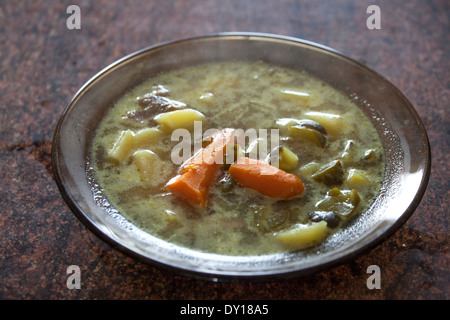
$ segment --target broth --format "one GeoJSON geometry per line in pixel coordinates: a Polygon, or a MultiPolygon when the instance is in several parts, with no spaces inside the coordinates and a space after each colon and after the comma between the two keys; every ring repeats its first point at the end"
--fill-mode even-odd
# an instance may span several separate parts
{"type": "Polygon", "coordinates": [[[133,223],[151,234],[178,245],[206,252],[228,255],[257,255],[311,248],[348,225],[367,210],[374,200],[382,184],[384,168],[383,149],[378,135],[369,118],[349,98],[327,84],[305,73],[259,62],[224,62],[197,65],[156,75],[127,93],[113,105],[95,133],[92,146],[92,170],[105,198],[133,223]],[[214,177],[206,189],[205,203],[194,203],[192,195],[179,188],[168,188],[170,181],[181,175],[186,160],[214,143],[207,130],[225,128],[252,133],[238,143],[234,140],[226,141],[225,146],[232,146],[235,152],[230,160],[230,149],[224,149],[225,164],[218,164],[213,172],[214,177]],[[256,175],[245,166],[239,167],[239,159],[254,159],[259,161],[251,170],[265,163],[281,178],[275,181],[271,175],[256,175]],[[291,183],[295,195],[286,199],[277,196],[286,183],[291,183]],[[171,135],[181,128],[188,139],[189,147],[177,136],[171,135]],[[243,181],[255,182],[253,188],[243,181]],[[276,196],[261,193],[267,190],[276,196]]]}

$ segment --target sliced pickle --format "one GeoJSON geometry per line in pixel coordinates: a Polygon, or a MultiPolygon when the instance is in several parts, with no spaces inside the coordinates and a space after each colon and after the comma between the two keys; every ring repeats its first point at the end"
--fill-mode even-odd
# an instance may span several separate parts
{"type": "Polygon", "coordinates": [[[356,209],[361,200],[359,193],[356,189],[348,190],[339,190],[338,188],[334,188],[329,191],[324,199],[320,201],[316,204],[316,208],[321,211],[332,212],[337,215],[341,218],[346,220],[352,217],[356,211],[356,209]]]}
{"type": "Polygon", "coordinates": [[[328,186],[339,185],[343,183],[343,177],[344,171],[340,160],[335,160],[320,169],[311,177],[316,181],[324,183],[328,186]]]}
{"type": "Polygon", "coordinates": [[[289,214],[287,210],[273,210],[269,207],[256,205],[251,205],[250,209],[253,214],[253,223],[257,230],[264,232],[273,231],[279,230],[284,224],[287,221],[289,214]]]}
{"type": "Polygon", "coordinates": [[[299,125],[306,128],[317,131],[321,133],[326,136],[327,134],[327,132],[325,128],[318,122],[313,120],[305,119],[304,120],[300,120],[297,125],[299,125]]]}
{"type": "Polygon", "coordinates": [[[331,211],[314,211],[309,214],[310,221],[315,222],[325,221],[330,229],[331,228],[337,228],[340,222],[340,218],[338,215],[331,211]]]}
{"type": "Polygon", "coordinates": [[[307,141],[311,142],[320,147],[324,147],[326,144],[328,139],[327,138],[328,135],[324,127],[319,123],[313,120],[306,119],[302,120],[299,120],[291,118],[281,118],[275,123],[283,129],[287,129],[287,134],[294,138],[300,138],[307,141]]]}
{"type": "Polygon", "coordinates": [[[311,142],[320,147],[324,147],[326,144],[327,140],[326,136],[319,132],[313,129],[306,128],[301,126],[293,126],[289,128],[289,133],[292,137],[296,138],[300,138],[307,141],[311,142]]]}
{"type": "Polygon", "coordinates": [[[321,147],[325,146],[327,142],[327,134],[325,129],[319,123],[312,120],[300,120],[297,124],[288,128],[289,135],[295,138],[301,138],[305,140],[309,141],[321,147]]]}

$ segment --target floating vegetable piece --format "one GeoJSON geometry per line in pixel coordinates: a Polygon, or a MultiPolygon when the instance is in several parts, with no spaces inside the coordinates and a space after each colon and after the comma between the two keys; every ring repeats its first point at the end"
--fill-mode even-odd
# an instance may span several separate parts
{"type": "Polygon", "coordinates": [[[341,156],[341,159],[345,165],[352,164],[356,162],[356,145],[354,141],[352,140],[348,140],[346,144],[343,152],[341,156]]]}
{"type": "Polygon", "coordinates": [[[298,169],[297,171],[299,175],[300,175],[303,177],[310,177],[320,168],[320,164],[319,164],[315,162],[311,162],[306,164],[305,164],[299,168],[298,169]]]}
{"type": "Polygon", "coordinates": [[[137,97],[138,104],[145,109],[150,108],[156,109],[160,111],[165,111],[177,109],[184,108],[188,105],[182,102],[168,98],[166,97],[170,94],[170,90],[161,85],[157,85],[152,87],[153,90],[149,93],[144,94],[143,96],[137,97]]]}
{"type": "Polygon", "coordinates": [[[298,156],[288,148],[284,146],[280,146],[275,148],[274,148],[268,156],[266,160],[268,161],[265,161],[280,168],[280,169],[288,171],[292,170],[297,166],[298,162],[298,156]]]}
{"type": "Polygon", "coordinates": [[[158,141],[163,135],[161,131],[156,128],[147,128],[139,131],[135,133],[133,131],[129,130],[122,131],[119,137],[108,154],[109,159],[117,164],[125,160],[132,151],[142,148],[143,149],[147,148],[158,141]]]}
{"type": "Polygon", "coordinates": [[[186,108],[187,106],[185,103],[175,100],[168,98],[169,90],[162,86],[153,87],[153,91],[137,98],[137,102],[142,109],[142,111],[149,111],[145,114],[149,115],[153,114],[154,115],[158,114],[162,112],[166,112],[186,108]]]}
{"type": "Polygon", "coordinates": [[[300,120],[289,118],[281,118],[276,122],[285,132],[287,128],[288,135],[294,138],[301,138],[305,140],[313,143],[321,147],[325,146],[327,142],[327,132],[323,126],[319,123],[315,121],[306,119],[300,120]]]}
{"type": "Polygon", "coordinates": [[[335,160],[323,167],[316,173],[311,177],[316,181],[324,183],[328,186],[339,185],[343,183],[343,177],[344,171],[340,160],[335,160]]]}
{"type": "Polygon", "coordinates": [[[191,203],[200,205],[200,206],[205,208],[209,189],[216,172],[216,166],[207,165],[197,166],[196,169],[177,176],[171,179],[167,184],[167,189],[175,193],[191,203]]]}
{"type": "Polygon", "coordinates": [[[350,169],[346,181],[345,181],[348,187],[353,188],[359,189],[367,187],[370,183],[370,180],[366,172],[362,170],[358,169],[350,169]]]}
{"type": "Polygon", "coordinates": [[[301,126],[293,126],[289,128],[289,135],[295,138],[301,138],[307,141],[311,142],[320,147],[324,147],[326,144],[327,140],[326,136],[319,132],[313,129],[308,128],[301,126]]]}
{"type": "Polygon", "coordinates": [[[297,155],[288,148],[284,146],[279,147],[279,165],[280,169],[285,170],[293,170],[297,165],[299,160],[297,155]]]}
{"type": "Polygon", "coordinates": [[[288,211],[284,210],[275,210],[277,211],[272,211],[264,217],[266,226],[268,230],[274,230],[278,229],[282,226],[284,225],[287,220],[289,215],[288,211]]]}
{"type": "Polygon", "coordinates": [[[379,156],[379,155],[376,149],[368,149],[370,150],[366,150],[366,151],[364,154],[363,159],[366,163],[371,164],[375,163],[378,160],[379,156]]]}
{"type": "Polygon", "coordinates": [[[288,129],[289,127],[296,126],[302,126],[311,129],[313,129],[325,135],[327,135],[327,131],[326,130],[321,124],[316,121],[315,121],[308,119],[301,119],[303,120],[292,118],[281,118],[276,121],[276,123],[280,128],[284,129],[288,129]]]}
{"type": "Polygon", "coordinates": [[[193,109],[187,108],[168,112],[157,115],[154,119],[161,127],[163,131],[171,132],[173,130],[181,128],[189,130],[193,130],[195,121],[202,121],[207,118],[200,112],[193,109]]]}
{"type": "Polygon", "coordinates": [[[338,215],[331,211],[314,211],[309,214],[310,221],[315,222],[325,221],[330,229],[331,228],[335,228],[339,225],[340,219],[338,215]]]}
{"type": "Polygon", "coordinates": [[[139,130],[134,136],[134,147],[137,148],[144,148],[155,143],[159,141],[164,134],[159,130],[156,128],[144,128],[146,129],[139,130]]]}
{"type": "Polygon", "coordinates": [[[348,219],[352,217],[356,211],[356,209],[361,200],[359,193],[356,189],[342,191],[337,188],[333,188],[328,192],[327,196],[316,204],[316,208],[321,211],[330,211],[337,215],[341,218],[348,219]]]}
{"type": "Polygon", "coordinates": [[[326,130],[319,122],[311,120],[305,119],[303,120],[299,120],[297,125],[300,126],[310,129],[315,130],[323,134],[323,135],[327,135],[327,131],[326,130]]]}
{"type": "Polygon", "coordinates": [[[281,118],[276,121],[277,126],[284,131],[288,132],[287,131],[287,129],[291,126],[297,125],[300,120],[299,119],[291,118],[281,118]]]}
{"type": "Polygon", "coordinates": [[[289,215],[287,210],[271,210],[266,206],[252,204],[249,209],[253,216],[253,222],[256,229],[263,232],[279,230],[286,221],[289,215]]]}
{"type": "Polygon", "coordinates": [[[156,186],[164,183],[169,170],[166,164],[160,159],[158,155],[153,152],[149,150],[137,150],[133,155],[133,161],[135,165],[136,165],[141,177],[141,180],[147,185],[156,186]]]}
{"type": "Polygon", "coordinates": [[[257,191],[266,196],[279,199],[290,199],[298,196],[304,191],[304,186],[301,180],[297,176],[288,173],[267,163],[262,161],[244,157],[241,157],[237,162],[231,165],[228,172],[241,185],[257,191]]]}
{"type": "Polygon", "coordinates": [[[121,162],[126,159],[134,145],[134,133],[130,130],[122,131],[119,137],[108,154],[108,158],[117,164],[121,162]]]}
{"type": "Polygon", "coordinates": [[[280,232],[275,234],[275,238],[281,243],[292,250],[305,249],[313,246],[321,242],[328,236],[329,230],[325,221],[321,221],[321,222],[309,224],[310,225],[303,224],[299,224],[289,229],[280,232]]]}
{"type": "Polygon", "coordinates": [[[205,147],[200,150],[184,163],[180,171],[182,173],[200,164],[223,164],[223,158],[226,147],[229,144],[233,141],[235,134],[235,129],[224,129],[216,132],[210,137],[210,142],[207,143],[205,147]]]}
{"type": "Polygon", "coordinates": [[[337,135],[342,134],[344,121],[343,117],[340,115],[315,111],[310,111],[303,114],[308,118],[318,122],[323,126],[330,135],[337,135]]]}
{"type": "Polygon", "coordinates": [[[161,85],[151,87],[153,88],[152,92],[146,94],[142,96],[136,98],[138,104],[140,108],[132,110],[127,111],[125,115],[122,116],[122,119],[129,120],[140,123],[144,124],[153,122],[153,118],[158,114],[172,111],[185,108],[188,106],[185,103],[171,99],[167,97],[170,93],[168,89],[161,85]]]}
{"type": "Polygon", "coordinates": [[[285,89],[280,90],[280,91],[282,94],[282,96],[288,99],[293,101],[304,102],[308,101],[310,97],[310,94],[306,92],[297,90],[285,89]]]}
{"type": "Polygon", "coordinates": [[[166,188],[170,191],[182,197],[191,203],[205,207],[210,187],[214,179],[219,168],[222,164],[224,148],[234,138],[234,130],[230,129],[224,129],[212,137],[213,141],[194,155],[194,156],[184,163],[180,169],[179,174],[173,178],[166,184],[166,188]]]}

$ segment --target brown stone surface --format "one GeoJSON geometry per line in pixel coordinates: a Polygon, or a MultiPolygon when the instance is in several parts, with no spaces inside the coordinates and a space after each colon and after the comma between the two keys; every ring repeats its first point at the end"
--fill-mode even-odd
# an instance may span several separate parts
{"type": "Polygon", "coordinates": [[[381,10],[381,30],[369,30],[366,25],[368,1],[297,1],[291,0],[267,1],[186,1],[55,1],[0,1],[0,299],[331,299],[450,299],[449,256],[449,158],[450,30],[449,23],[450,3],[446,0],[414,1],[375,1],[381,10]],[[248,31],[274,33],[306,39],[332,47],[378,71],[404,92],[415,107],[427,128],[432,148],[433,166],[429,186],[418,208],[409,220],[387,240],[351,261],[311,275],[286,281],[217,283],[189,278],[142,263],[112,248],[92,234],[71,212],[60,195],[51,174],[50,153],[52,134],[58,119],[66,105],[81,85],[97,72],[119,58],[142,48],[165,41],[222,31],[248,31]],[[82,284],[81,290],[68,290],[66,268],[73,264],[81,266],[82,284]],[[67,8],[72,3],[81,7],[81,30],[66,29],[67,8]],[[368,265],[377,264],[382,272],[381,289],[369,290],[366,285],[368,265]]]}

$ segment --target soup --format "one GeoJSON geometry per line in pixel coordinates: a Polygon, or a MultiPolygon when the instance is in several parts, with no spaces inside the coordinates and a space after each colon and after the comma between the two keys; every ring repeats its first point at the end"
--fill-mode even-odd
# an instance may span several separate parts
{"type": "Polygon", "coordinates": [[[331,235],[344,229],[368,209],[373,202],[381,186],[384,169],[383,149],[378,135],[369,118],[349,98],[327,84],[305,73],[259,62],[222,62],[203,64],[158,74],[123,95],[108,111],[95,133],[89,166],[100,189],[97,195],[106,200],[138,227],[168,242],[200,251],[228,255],[258,255],[309,249],[323,242],[331,235]]]}

